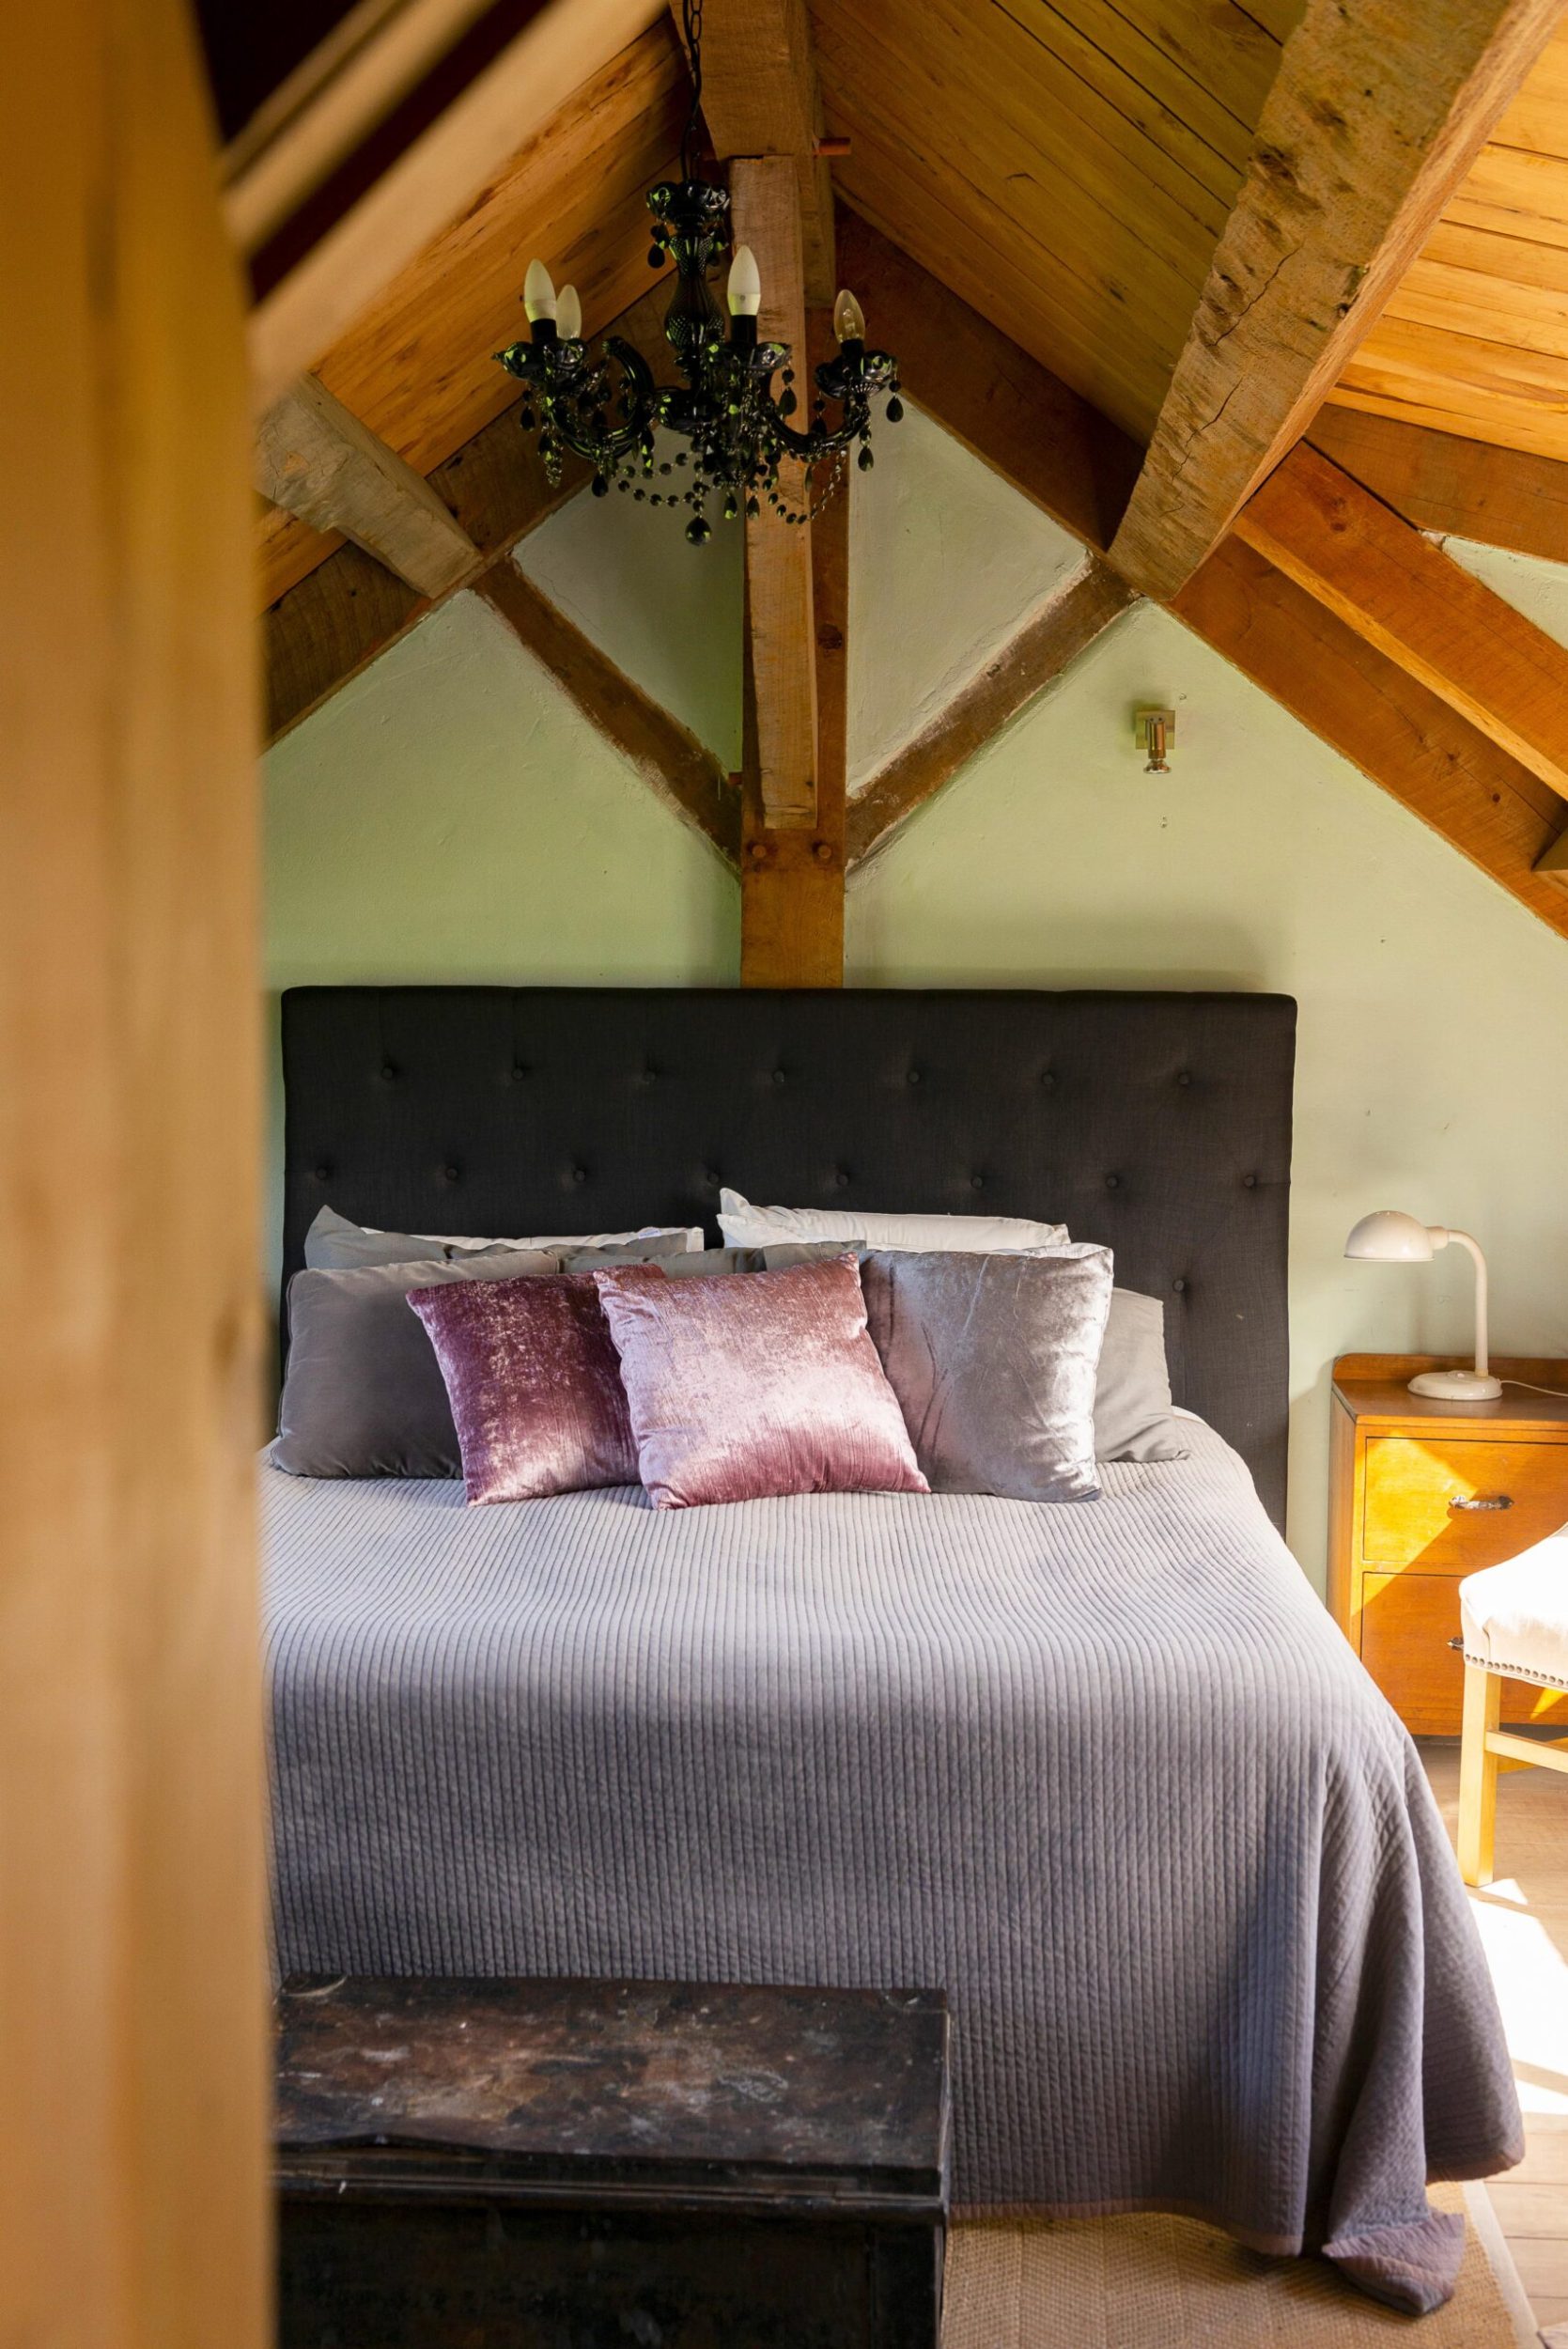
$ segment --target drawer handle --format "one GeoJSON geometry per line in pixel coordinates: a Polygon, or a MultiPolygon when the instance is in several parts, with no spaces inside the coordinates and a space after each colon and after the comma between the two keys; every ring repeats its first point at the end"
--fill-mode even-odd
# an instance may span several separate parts
{"type": "Polygon", "coordinates": [[[1451,1513],[1467,1512],[1496,1512],[1507,1510],[1513,1505],[1512,1496],[1504,1494],[1489,1496],[1476,1496],[1468,1498],[1452,1497],[1447,1504],[1451,1513]]]}

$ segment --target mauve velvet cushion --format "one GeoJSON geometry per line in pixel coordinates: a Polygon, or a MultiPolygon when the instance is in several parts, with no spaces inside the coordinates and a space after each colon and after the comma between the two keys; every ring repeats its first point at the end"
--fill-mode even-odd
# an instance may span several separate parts
{"type": "Polygon", "coordinates": [[[734,1279],[668,1279],[659,1265],[593,1274],[620,1361],[643,1482],[660,1509],[823,1491],[926,1492],[898,1406],[867,1334],[865,1305],[853,1256],[734,1279]]]}
{"type": "Polygon", "coordinates": [[[288,1294],[289,1349],[272,1462],[289,1474],[313,1477],[454,1477],[462,1472],[458,1442],[441,1370],[426,1331],[407,1309],[406,1297],[413,1288],[554,1274],[554,1257],[531,1252],[495,1251],[471,1263],[415,1262],[347,1270],[306,1269],[293,1276],[288,1294]]]}
{"type": "MultiPolygon", "coordinates": [[[[591,1273],[497,1282],[470,1282],[411,1292],[407,1303],[425,1325],[445,1382],[460,1449],[466,1496],[471,1504],[521,1501],[579,1489],[636,1484],[639,1463],[617,1360],[591,1273]]],[[[606,1278],[662,1278],[650,1268],[629,1268],[606,1278]]]]}
{"type": "Polygon", "coordinates": [[[1097,1499],[1094,1432],[1096,1371],[1111,1298],[1112,1260],[1109,1251],[1087,1249],[1059,1255],[926,1253],[873,1251],[860,1265],[870,1334],[904,1415],[921,1469],[934,1491],[990,1495],[1038,1502],[1097,1499]]]}

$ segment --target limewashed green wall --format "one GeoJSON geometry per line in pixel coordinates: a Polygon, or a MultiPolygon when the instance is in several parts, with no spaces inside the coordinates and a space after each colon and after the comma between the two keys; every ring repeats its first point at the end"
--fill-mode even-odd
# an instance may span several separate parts
{"type": "MultiPolygon", "coordinates": [[[[1390,1204],[1474,1229],[1492,1257],[1495,1346],[1568,1355],[1568,946],[1159,611],[1127,615],[850,884],[847,975],[852,984],[1189,986],[1281,989],[1301,1003],[1292,1242],[1292,1543],[1322,1585],[1328,1363],[1345,1348],[1463,1345],[1468,1330],[1469,1268],[1454,1251],[1424,1269],[1345,1265],[1340,1252],[1348,1225],[1368,1207],[1390,1204]],[[1150,778],[1131,744],[1131,709],[1151,700],[1178,709],[1172,772],[1150,778]]],[[[737,892],[709,850],[661,810],[482,606],[462,598],[429,620],[272,754],[268,784],[269,975],[274,988],[297,980],[460,978],[729,983],[737,969],[737,892]]],[[[862,781],[1077,563],[1076,549],[925,420],[912,413],[854,488],[850,771],[862,781]]],[[[732,761],[737,755],[740,579],[733,537],[693,555],[660,515],[580,500],[526,545],[525,567],[617,660],[732,761]]],[[[1568,584],[1551,567],[1455,548],[1488,582],[1568,642],[1568,584]]]]}

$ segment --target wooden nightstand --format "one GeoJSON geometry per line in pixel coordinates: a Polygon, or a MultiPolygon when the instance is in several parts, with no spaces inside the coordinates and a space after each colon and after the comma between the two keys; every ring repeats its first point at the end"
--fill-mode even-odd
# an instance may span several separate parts
{"type": "MultiPolygon", "coordinates": [[[[1410,1394],[1405,1382],[1419,1370],[1457,1366],[1458,1358],[1350,1355],[1336,1361],[1331,1408],[1328,1602],[1335,1619],[1409,1730],[1418,1734],[1459,1734],[1464,1677],[1462,1657],[1448,1644],[1460,1631],[1457,1584],[1464,1576],[1510,1558],[1568,1522],[1568,1361],[1492,1360],[1494,1374],[1563,1389],[1561,1401],[1508,1386],[1498,1402],[1460,1407],[1410,1394]]],[[[1506,1720],[1568,1722],[1568,1699],[1523,1682],[1504,1681],[1501,1712],[1506,1720]]]]}

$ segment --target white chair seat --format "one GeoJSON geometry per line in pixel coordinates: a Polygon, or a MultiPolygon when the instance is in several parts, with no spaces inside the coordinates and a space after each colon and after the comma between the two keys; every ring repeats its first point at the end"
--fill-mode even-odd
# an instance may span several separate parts
{"type": "Polygon", "coordinates": [[[1467,1660],[1492,1671],[1568,1689],[1568,1528],[1564,1528],[1507,1562],[1463,1579],[1459,1586],[1464,1650],[1467,1660]]]}

